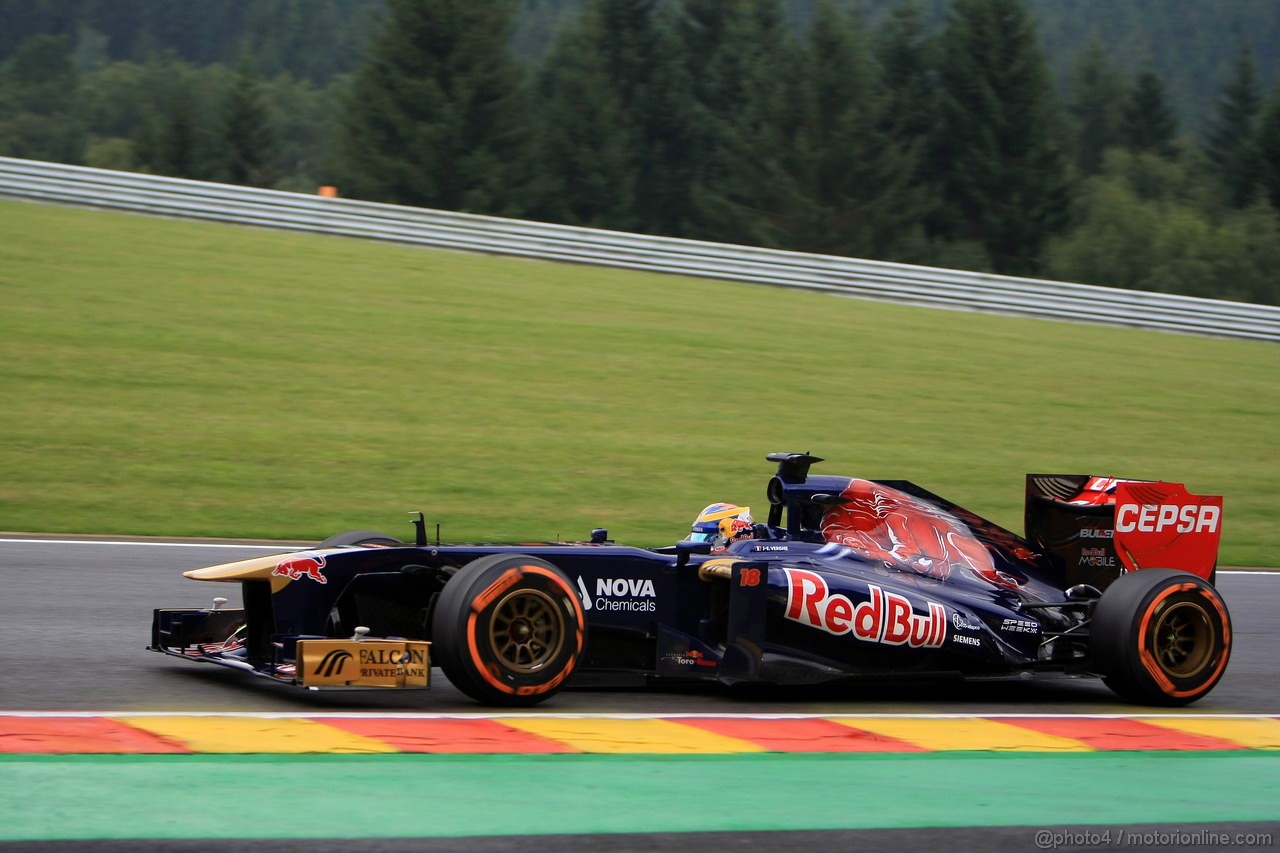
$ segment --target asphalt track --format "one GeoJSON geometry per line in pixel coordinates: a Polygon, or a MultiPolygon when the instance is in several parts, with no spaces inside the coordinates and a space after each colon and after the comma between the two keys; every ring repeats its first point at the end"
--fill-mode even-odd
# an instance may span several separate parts
{"type": "MultiPolygon", "coordinates": [[[[712,761],[592,762],[581,756],[515,760],[485,778],[505,810],[553,815],[536,838],[539,849],[787,850],[879,848],[1014,849],[1274,849],[1280,830],[1280,776],[1275,753],[1100,755],[1013,760],[980,753],[903,757],[774,756],[753,763],[730,755],[712,761]],[[673,820],[671,815],[727,814],[750,832],[698,831],[706,822],[673,820]],[[785,792],[793,811],[775,830],[751,818],[785,792]],[[859,820],[830,818],[854,789],[859,820]],[[572,836],[553,832],[556,814],[578,816],[572,836]],[[552,785],[568,785],[568,801],[548,802],[542,795],[552,785]],[[664,818],[646,822],[642,815],[657,802],[664,818]]],[[[256,545],[46,542],[11,537],[0,541],[0,711],[130,713],[204,712],[472,714],[482,710],[435,673],[430,693],[314,694],[287,690],[212,667],[191,666],[144,651],[152,607],[198,605],[220,593],[237,603],[235,586],[192,583],[180,571],[271,551],[256,545]]],[[[201,756],[144,756],[126,764],[96,764],[84,757],[0,762],[0,779],[9,778],[35,803],[57,802],[69,771],[83,784],[121,785],[120,810],[128,809],[145,786],[158,784],[156,807],[193,809],[206,820],[207,838],[254,837],[254,849],[350,850],[352,840],[281,838],[279,831],[231,832],[208,817],[253,805],[262,819],[238,827],[275,826],[269,817],[307,809],[307,788],[387,791],[398,770],[438,756],[384,756],[374,772],[361,776],[333,755],[267,764],[262,770],[279,778],[278,802],[237,804],[234,793],[245,770],[201,756]]],[[[1036,715],[1150,714],[1151,709],[1122,705],[1097,682],[1072,682],[862,686],[778,695],[742,695],[720,690],[651,691],[567,690],[538,710],[566,714],[649,713],[856,715],[879,714],[1036,715]]],[[[1273,672],[1280,639],[1274,616],[1280,606],[1280,575],[1225,572],[1218,581],[1233,616],[1236,643],[1230,668],[1213,694],[1180,714],[1280,714],[1273,672]]],[[[394,820],[385,831],[360,832],[361,850],[526,850],[532,838],[495,817],[492,837],[396,838],[394,820]]],[[[164,838],[128,838],[128,817],[119,818],[125,831],[99,831],[92,841],[0,841],[0,849],[197,850],[210,844],[183,832],[164,838]]],[[[388,814],[413,808],[396,792],[381,802],[388,814]]],[[[448,789],[419,792],[447,803],[448,789]]],[[[474,758],[454,770],[485,770],[474,758]]],[[[0,839],[31,838],[0,829],[0,839]]],[[[375,816],[380,800],[365,795],[375,816]]]]}

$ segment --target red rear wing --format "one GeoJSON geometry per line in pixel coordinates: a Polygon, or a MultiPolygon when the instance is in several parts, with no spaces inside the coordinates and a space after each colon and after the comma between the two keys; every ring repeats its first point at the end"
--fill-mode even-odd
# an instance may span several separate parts
{"type": "Polygon", "coordinates": [[[1123,572],[1152,568],[1171,568],[1190,572],[1211,581],[1215,575],[1223,508],[1223,497],[1190,494],[1182,484],[1077,475],[1028,474],[1026,498],[1026,538],[1035,545],[1064,559],[1067,585],[1084,582],[1103,589],[1123,572]]]}
{"type": "Polygon", "coordinates": [[[1120,481],[1115,492],[1114,540],[1117,554],[1127,570],[1132,571],[1147,568],[1172,568],[1184,570],[1208,579],[1216,567],[1221,531],[1223,500],[1221,496],[1192,495],[1181,483],[1120,481]]]}

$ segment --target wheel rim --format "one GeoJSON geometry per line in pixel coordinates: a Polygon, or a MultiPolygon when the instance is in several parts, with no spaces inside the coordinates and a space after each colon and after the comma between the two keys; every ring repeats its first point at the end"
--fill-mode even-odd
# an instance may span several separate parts
{"type": "Polygon", "coordinates": [[[564,619],[553,598],[540,590],[524,589],[511,592],[496,605],[489,632],[490,645],[500,664],[508,670],[521,673],[537,672],[558,657],[566,635],[564,619]]]}
{"type": "Polygon", "coordinates": [[[1154,624],[1152,636],[1152,653],[1159,667],[1171,677],[1188,678],[1196,675],[1208,665],[1212,656],[1213,623],[1207,610],[1196,602],[1176,602],[1163,611],[1154,624]]]}

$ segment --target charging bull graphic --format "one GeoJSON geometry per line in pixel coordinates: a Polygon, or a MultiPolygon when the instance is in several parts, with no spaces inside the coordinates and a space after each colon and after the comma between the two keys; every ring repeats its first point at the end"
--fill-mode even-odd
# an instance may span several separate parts
{"type": "Polygon", "coordinates": [[[306,577],[320,584],[327,584],[327,579],[322,571],[326,564],[325,555],[304,553],[288,557],[276,565],[272,572],[272,576],[281,576],[296,580],[306,577]]]}
{"type": "Polygon", "coordinates": [[[867,480],[854,479],[841,495],[847,502],[829,510],[822,520],[822,534],[826,541],[841,544],[867,557],[905,567],[921,574],[944,580],[957,568],[965,569],[990,583],[1007,586],[1014,585],[1012,580],[996,570],[991,554],[966,526],[953,516],[905,493],[867,480]]]}

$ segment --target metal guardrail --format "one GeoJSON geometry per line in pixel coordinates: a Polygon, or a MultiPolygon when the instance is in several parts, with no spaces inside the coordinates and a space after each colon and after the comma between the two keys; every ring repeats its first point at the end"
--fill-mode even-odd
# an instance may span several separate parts
{"type": "Polygon", "coordinates": [[[1280,341],[1280,307],[988,274],[645,235],[434,210],[0,157],[0,196],[283,229],[333,234],[460,250],[644,270],[812,290],[882,301],[1267,341],[1280,341]]]}

